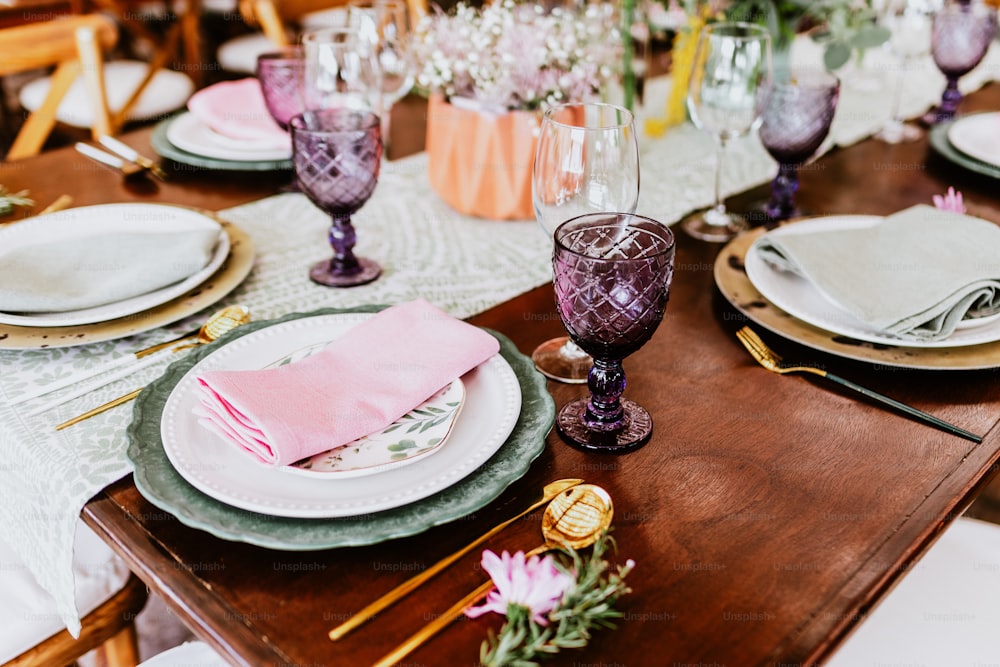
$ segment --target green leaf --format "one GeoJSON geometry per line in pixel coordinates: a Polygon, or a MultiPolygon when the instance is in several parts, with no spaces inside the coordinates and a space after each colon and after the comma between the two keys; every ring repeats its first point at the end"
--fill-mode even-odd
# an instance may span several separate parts
{"type": "Polygon", "coordinates": [[[871,25],[862,27],[850,38],[849,43],[852,48],[857,49],[865,49],[877,47],[888,41],[891,36],[891,32],[887,29],[883,27],[871,25]]]}
{"type": "Polygon", "coordinates": [[[412,449],[417,446],[415,441],[411,439],[404,439],[392,444],[387,447],[388,450],[393,452],[404,451],[408,449],[412,449]]]}
{"type": "Polygon", "coordinates": [[[851,50],[844,42],[830,42],[827,46],[824,52],[824,64],[827,70],[833,71],[843,66],[850,59],[851,50]]]}

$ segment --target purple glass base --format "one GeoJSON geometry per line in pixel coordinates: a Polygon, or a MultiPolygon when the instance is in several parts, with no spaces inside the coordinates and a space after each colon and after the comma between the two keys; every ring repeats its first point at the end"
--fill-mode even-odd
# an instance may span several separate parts
{"type": "Polygon", "coordinates": [[[649,441],[652,431],[652,418],[646,410],[634,402],[626,399],[620,400],[624,410],[623,425],[615,430],[599,430],[588,428],[586,423],[587,399],[581,399],[567,404],[559,411],[556,422],[557,429],[561,437],[570,445],[576,448],[591,452],[622,453],[633,451],[640,448],[649,441]]]}
{"type": "Polygon", "coordinates": [[[358,265],[357,270],[346,272],[335,270],[332,260],[324,260],[315,264],[311,269],[309,275],[312,281],[325,286],[338,287],[350,287],[364,284],[374,281],[381,273],[381,267],[376,263],[365,258],[357,258],[358,265]]]}
{"type": "Polygon", "coordinates": [[[587,382],[589,372],[593,363],[593,359],[575,345],[569,345],[570,340],[567,336],[548,340],[540,345],[532,352],[532,359],[537,370],[547,377],[557,381],[572,384],[582,384],[587,382]]]}

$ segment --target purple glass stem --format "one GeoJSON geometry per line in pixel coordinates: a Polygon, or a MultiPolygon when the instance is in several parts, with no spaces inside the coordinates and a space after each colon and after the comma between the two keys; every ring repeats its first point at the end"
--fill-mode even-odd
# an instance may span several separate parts
{"type": "Polygon", "coordinates": [[[334,256],[330,259],[332,273],[348,275],[361,271],[361,267],[353,252],[353,248],[356,243],[356,232],[351,223],[351,214],[332,214],[332,224],[328,235],[329,241],[334,251],[334,256]]]}
{"type": "Polygon", "coordinates": [[[612,431],[623,427],[624,409],[621,403],[621,397],[626,387],[626,379],[621,360],[596,358],[588,376],[588,387],[590,394],[584,418],[584,422],[588,428],[598,431],[612,431]]]}
{"type": "Polygon", "coordinates": [[[765,213],[774,222],[785,220],[796,215],[797,211],[794,201],[794,197],[799,187],[798,170],[798,165],[781,163],[779,167],[779,172],[773,180],[771,187],[772,195],[765,207],[765,213]]]}

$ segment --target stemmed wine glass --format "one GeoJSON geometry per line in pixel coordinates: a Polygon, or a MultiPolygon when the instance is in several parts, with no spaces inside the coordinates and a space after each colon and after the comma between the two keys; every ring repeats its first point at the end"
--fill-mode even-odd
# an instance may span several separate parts
{"type": "Polygon", "coordinates": [[[376,279],[382,270],[373,260],[355,257],[352,250],[357,239],[350,218],[370,197],[376,185],[379,173],[382,150],[378,115],[368,111],[341,107],[328,109],[308,110],[290,120],[294,167],[300,190],[318,207],[330,215],[332,219],[329,240],[334,250],[334,256],[313,266],[309,275],[314,282],[327,286],[346,287],[368,283],[376,279]]]}
{"type": "Polygon", "coordinates": [[[958,87],[959,78],[975,68],[983,58],[997,30],[997,14],[994,8],[981,3],[966,1],[949,2],[934,14],[932,23],[931,52],[936,66],[948,78],[940,105],[924,118],[931,124],[953,120],[962,97],[958,87]]]}
{"type": "Polygon", "coordinates": [[[717,144],[717,158],[714,185],[715,205],[704,212],[687,218],[682,224],[686,232],[696,238],[708,241],[725,241],[748,227],[745,220],[726,211],[721,192],[721,177],[725,149],[730,141],[748,134],[759,122],[762,103],[770,84],[772,69],[770,36],[767,30],[757,25],[739,22],[721,22],[705,26],[700,34],[689,83],[687,106],[694,124],[714,137],[717,144]]]}
{"type": "Polygon", "coordinates": [[[303,96],[306,109],[325,109],[339,107],[373,111],[376,115],[381,115],[381,97],[378,92],[380,77],[379,67],[373,51],[363,35],[363,30],[355,24],[318,29],[306,33],[301,37],[304,54],[303,77],[303,96]]]}
{"type": "MultiPolygon", "coordinates": [[[[256,76],[261,88],[264,101],[271,117],[284,131],[288,132],[290,118],[304,111],[303,87],[304,53],[301,46],[293,46],[278,51],[265,53],[258,56],[256,68],[256,76]]],[[[283,191],[298,191],[294,181],[282,187],[283,191]]]]}
{"type": "MultiPolygon", "coordinates": [[[[543,117],[534,160],[532,180],[532,196],[535,215],[543,230],[551,237],[559,225],[569,219],[586,213],[603,212],[631,213],[635,211],[639,193],[639,158],[633,116],[627,109],[615,105],[595,103],[578,103],[553,107],[546,111],[543,117]]],[[[549,378],[568,383],[585,383],[592,363],[591,357],[565,336],[542,343],[531,355],[537,369],[549,378]]]]}
{"type": "Polygon", "coordinates": [[[836,76],[824,70],[807,70],[793,73],[789,79],[774,83],[763,112],[759,135],[763,146],[779,163],[779,171],[772,183],[772,197],[765,207],[765,212],[771,222],[781,221],[800,214],[793,199],[799,184],[797,171],[800,165],[814,155],[828,134],[839,98],[840,82],[836,76]]]}
{"type": "Polygon", "coordinates": [[[637,350],[650,339],[663,318],[673,274],[675,243],[671,230],[655,220],[634,214],[620,213],[592,213],[568,220],[556,229],[553,259],[554,284],[559,315],[572,340],[595,359],[587,381],[591,397],[570,402],[560,410],[556,422],[559,434],[573,446],[591,451],[622,452],[637,449],[647,442],[652,432],[652,419],[648,412],[636,403],[621,398],[626,382],[621,360],[637,350]]]}
{"type": "Polygon", "coordinates": [[[402,0],[351,0],[348,5],[348,22],[359,25],[363,36],[369,43],[374,52],[380,71],[379,93],[381,97],[382,131],[384,145],[389,142],[390,112],[393,104],[407,94],[413,86],[414,75],[408,51],[411,28],[409,6],[402,0]]]}
{"type": "Polygon", "coordinates": [[[280,127],[287,132],[290,119],[304,110],[303,89],[304,61],[304,52],[301,46],[293,46],[281,50],[262,54],[257,57],[256,76],[260,84],[265,104],[271,116],[280,127]]]}
{"type": "Polygon", "coordinates": [[[875,136],[882,141],[891,144],[914,141],[922,137],[924,132],[916,125],[904,123],[900,108],[905,75],[917,60],[930,53],[931,45],[931,26],[935,4],[934,0],[891,0],[884,9],[879,22],[890,31],[889,48],[899,61],[899,70],[895,78],[890,118],[875,136]]]}

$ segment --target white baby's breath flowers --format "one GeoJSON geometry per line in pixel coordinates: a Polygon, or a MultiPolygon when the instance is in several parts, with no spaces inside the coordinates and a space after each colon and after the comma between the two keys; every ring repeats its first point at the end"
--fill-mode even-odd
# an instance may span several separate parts
{"type": "Polygon", "coordinates": [[[442,93],[447,99],[462,98],[475,101],[484,110],[496,112],[515,109],[534,110],[567,101],[581,100],[594,96],[610,78],[617,75],[621,66],[622,40],[613,17],[593,7],[577,12],[555,9],[548,14],[537,4],[503,0],[478,9],[460,3],[450,15],[439,11],[425,17],[416,31],[414,52],[418,65],[417,84],[428,91],[442,93]]]}

